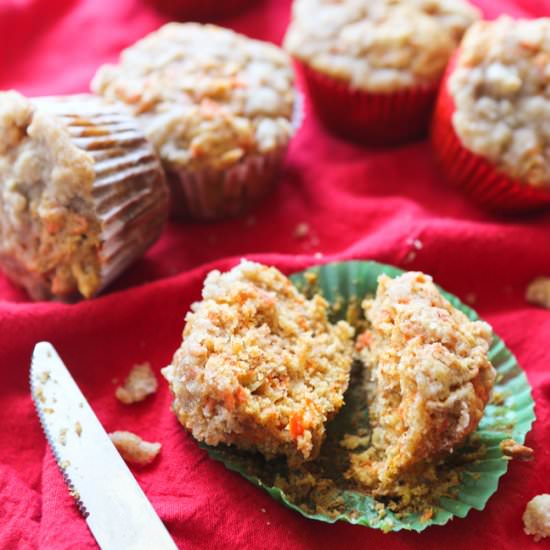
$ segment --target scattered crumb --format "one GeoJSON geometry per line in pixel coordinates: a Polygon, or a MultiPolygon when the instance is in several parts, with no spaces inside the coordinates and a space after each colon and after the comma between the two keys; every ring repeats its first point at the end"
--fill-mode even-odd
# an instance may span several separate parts
{"type": "Polygon", "coordinates": [[[528,285],[525,298],[526,298],[527,302],[550,309],[550,278],[546,277],[538,277],[528,285]]]}
{"type": "Polygon", "coordinates": [[[137,435],[127,431],[116,431],[108,434],[111,440],[125,461],[133,464],[146,465],[152,463],[161,450],[161,444],[157,442],[148,442],[143,440],[137,435]]]}
{"type": "Polygon", "coordinates": [[[245,223],[246,226],[249,227],[256,225],[256,219],[254,216],[250,216],[246,218],[245,223]]]}
{"type": "Polygon", "coordinates": [[[118,383],[118,379],[117,377],[113,377],[111,381],[113,385],[118,383]]]}
{"type": "Polygon", "coordinates": [[[535,542],[537,542],[543,538],[550,536],[550,494],[540,494],[542,495],[535,496],[527,505],[523,516],[524,530],[527,535],[534,535],[535,542]]]}
{"type": "Polygon", "coordinates": [[[41,383],[44,383],[48,381],[50,377],[50,375],[49,371],[45,371],[40,374],[39,379],[41,383]]]}
{"type": "Polygon", "coordinates": [[[56,411],[53,408],[47,407],[43,409],[44,413],[48,414],[52,414],[56,411]]]}
{"type": "Polygon", "coordinates": [[[158,387],[158,383],[149,363],[135,365],[130,372],[123,385],[117,388],[115,394],[118,400],[125,404],[130,404],[142,401],[148,396],[155,393],[158,387]]]}
{"type": "Polygon", "coordinates": [[[431,508],[427,508],[423,513],[420,519],[421,519],[422,522],[430,521],[429,520],[433,518],[434,512],[433,508],[429,507],[431,508]]]}
{"type": "Polygon", "coordinates": [[[323,258],[323,253],[319,251],[314,254],[314,258],[319,259],[323,258]]]}
{"type": "Polygon", "coordinates": [[[418,239],[412,239],[410,238],[406,240],[407,244],[417,250],[421,250],[423,247],[423,243],[418,239]]]}
{"type": "Polygon", "coordinates": [[[500,442],[500,448],[502,452],[505,456],[510,458],[524,461],[528,461],[533,460],[534,456],[533,449],[518,443],[512,439],[507,439],[500,442]]]}
{"type": "Polygon", "coordinates": [[[294,237],[297,239],[302,239],[306,237],[310,233],[310,229],[308,224],[304,222],[302,222],[297,225],[294,230],[294,237]]]}
{"type": "Polygon", "coordinates": [[[476,293],[472,292],[471,292],[466,295],[465,299],[468,304],[473,305],[477,302],[477,297],[476,293]]]}
{"type": "Polygon", "coordinates": [[[35,387],[34,393],[37,399],[42,403],[44,403],[46,399],[45,398],[42,387],[40,386],[36,386],[38,387],[35,387]]]}
{"type": "Polygon", "coordinates": [[[61,445],[65,446],[66,444],[66,442],[67,428],[64,428],[60,430],[60,432],[58,440],[61,445]]]}
{"type": "Polygon", "coordinates": [[[270,525],[272,524],[268,521],[267,520],[266,525],[270,526],[268,525],[270,525]]]}
{"type": "Polygon", "coordinates": [[[60,468],[64,470],[70,466],[70,461],[67,459],[65,459],[59,464],[60,468]]]}
{"type": "Polygon", "coordinates": [[[413,262],[416,258],[416,253],[414,250],[410,250],[412,251],[409,251],[404,260],[404,263],[409,263],[413,262]]]}
{"type": "Polygon", "coordinates": [[[266,509],[265,508],[261,508],[261,512],[264,513],[266,513],[266,509]]]}
{"type": "Polygon", "coordinates": [[[80,500],[80,496],[79,492],[74,489],[70,489],[69,492],[70,496],[74,498],[76,500],[80,500]]]}
{"type": "Polygon", "coordinates": [[[77,421],[75,424],[75,431],[78,437],[80,437],[82,433],[82,428],[80,422],[77,421]]]}

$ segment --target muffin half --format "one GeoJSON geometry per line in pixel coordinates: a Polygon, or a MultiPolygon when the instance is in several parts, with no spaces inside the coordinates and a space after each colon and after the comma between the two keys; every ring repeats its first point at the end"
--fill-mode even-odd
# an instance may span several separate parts
{"type": "Polygon", "coordinates": [[[365,301],[363,306],[371,327],[358,338],[360,353],[368,373],[365,384],[369,400],[369,418],[373,428],[370,448],[352,458],[351,475],[361,482],[382,492],[390,492],[400,480],[450,452],[476,429],[488,401],[495,377],[495,371],[487,356],[492,334],[490,327],[482,321],[470,321],[464,314],[453,307],[440,293],[429,276],[416,272],[409,272],[392,280],[384,275],[380,277],[376,297],[365,301]]]}
{"type": "Polygon", "coordinates": [[[201,301],[193,305],[187,316],[182,345],[176,353],[171,364],[162,371],[174,395],[173,409],[181,423],[197,439],[211,445],[223,443],[261,452],[268,458],[284,454],[291,465],[314,459],[318,454],[325,432],[325,425],[344,404],[343,395],[347,387],[352,359],[352,329],[345,321],[332,326],[327,319],[327,302],[319,296],[309,300],[296,290],[291,281],[275,269],[246,261],[226,273],[212,271],[205,280],[201,301]]]}
{"type": "Polygon", "coordinates": [[[86,95],[29,99],[15,92],[0,93],[0,268],[17,284],[23,286],[33,299],[50,299],[73,300],[80,297],[89,298],[105,287],[157,239],[168,216],[168,191],[158,157],[131,117],[96,97],[86,95]]]}
{"type": "Polygon", "coordinates": [[[121,101],[128,105],[155,146],[163,162],[173,194],[173,210],[177,215],[204,220],[236,215],[256,204],[273,186],[297,122],[297,95],[294,88],[294,76],[290,60],[280,48],[268,43],[250,39],[227,29],[210,25],[171,23],[152,33],[123,52],[118,65],[107,65],[100,68],[92,83],[93,90],[109,99],[121,101]]]}

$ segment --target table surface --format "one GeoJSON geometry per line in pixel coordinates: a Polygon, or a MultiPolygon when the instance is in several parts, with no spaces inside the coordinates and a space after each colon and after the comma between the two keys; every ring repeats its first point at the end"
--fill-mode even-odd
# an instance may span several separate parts
{"type": "MultiPolygon", "coordinates": [[[[306,120],[291,146],[279,186],[266,201],[244,218],[216,223],[170,223],[160,241],[101,298],[72,306],[29,302],[24,294],[0,275],[0,395],[3,407],[0,454],[0,548],[95,548],[94,542],[68,494],[41,433],[28,392],[28,366],[33,343],[46,339],[55,343],[107,430],[127,429],[163,444],[160,460],[150,468],[134,470],[136,477],[181,548],[319,548],[338,547],[439,548],[541,548],[522,532],[521,515],[528,500],[540,492],[550,492],[550,311],[529,306],[524,299],[526,284],[535,277],[550,274],[550,216],[496,217],[478,210],[442,181],[427,141],[390,149],[361,148],[330,136],[319,125],[306,98],[306,120]],[[288,273],[316,262],[338,259],[372,259],[432,274],[437,282],[475,307],[516,354],[533,387],[538,419],[526,440],[537,456],[533,463],[513,463],[485,510],[422,533],[383,533],[346,524],[326,525],[301,518],[207,456],[181,429],[169,409],[170,395],[164,382],[156,396],[134,407],[123,406],[114,399],[115,379],[121,380],[133,364],[149,360],[156,371],[168,363],[180,341],[184,316],[191,303],[199,297],[204,275],[212,268],[227,269],[243,256],[276,265],[288,273]],[[294,231],[300,223],[308,223],[309,234],[299,239],[294,231]]],[[[0,89],[14,88],[29,95],[84,92],[99,63],[116,60],[119,50],[157,27],[165,20],[139,0],[5,0],[0,3],[0,89]]],[[[290,0],[265,0],[248,12],[221,23],[253,37],[280,43],[288,21],[290,0]]],[[[488,19],[501,13],[531,17],[550,13],[550,0],[477,0],[488,19]]]]}

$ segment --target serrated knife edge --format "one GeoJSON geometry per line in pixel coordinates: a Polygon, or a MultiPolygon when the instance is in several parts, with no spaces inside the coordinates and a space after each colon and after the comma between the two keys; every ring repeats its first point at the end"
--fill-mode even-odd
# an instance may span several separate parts
{"type": "Polygon", "coordinates": [[[160,550],[177,548],[161,521],[130,471],[120,456],[74,380],[50,343],[40,342],[35,346],[30,372],[31,394],[46,438],[70,492],[77,504],[99,546],[104,550],[160,550]]]}

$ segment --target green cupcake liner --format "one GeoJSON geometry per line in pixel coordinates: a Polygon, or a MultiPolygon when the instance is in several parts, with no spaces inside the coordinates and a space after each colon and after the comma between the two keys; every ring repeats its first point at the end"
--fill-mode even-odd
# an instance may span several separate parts
{"type": "MultiPolygon", "coordinates": [[[[478,449],[485,450],[479,458],[465,462],[460,468],[460,483],[455,489],[452,498],[442,497],[432,506],[433,516],[428,519],[418,512],[397,516],[389,510],[381,517],[372,497],[357,490],[342,488],[336,496],[342,504],[342,510],[336,514],[315,513],[294,503],[286,492],[273,484],[277,474],[286,475],[286,464],[284,460],[267,461],[259,455],[248,453],[226,446],[213,447],[201,445],[211,457],[222,462],[229,469],[235,471],[285,505],[308,518],[329,523],[341,521],[387,531],[411,530],[419,532],[432,525],[444,525],[454,516],[464,518],[471,509],[482,510],[497,489],[499,478],[507,471],[508,460],[502,453],[499,445],[502,440],[512,438],[522,444],[535,418],[531,388],[515,357],[498,336],[494,335],[489,356],[497,372],[497,377],[492,398],[474,435],[478,449]]],[[[371,261],[350,261],[314,267],[290,276],[295,285],[305,293],[320,292],[332,306],[332,321],[345,319],[355,310],[360,315],[360,301],[368,294],[372,295],[376,292],[378,276],[384,274],[394,278],[404,272],[395,267],[371,261]],[[316,275],[314,289],[311,285],[311,273],[316,275]]],[[[350,389],[346,395],[346,404],[327,428],[327,446],[349,430],[352,415],[363,414],[367,420],[366,413],[358,410],[350,389]]],[[[480,317],[457,298],[441,289],[442,293],[452,305],[475,321],[480,317]]],[[[453,461],[460,459],[461,453],[469,452],[466,448],[453,453],[453,461]]]]}

